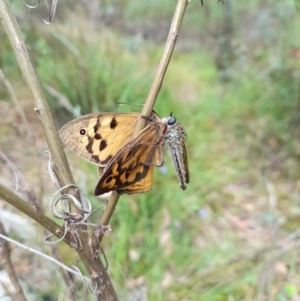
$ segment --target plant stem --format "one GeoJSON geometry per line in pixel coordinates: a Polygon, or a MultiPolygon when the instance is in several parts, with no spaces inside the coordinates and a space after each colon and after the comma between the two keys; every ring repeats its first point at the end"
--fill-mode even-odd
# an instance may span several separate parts
{"type": "MultiPolygon", "coordinates": [[[[144,116],[150,116],[152,111],[159,92],[161,88],[165,74],[171,58],[177,39],[182,22],[185,11],[188,1],[186,0],[178,0],[169,32],[165,47],[159,64],[151,86],[149,93],[142,110],[141,115],[144,116]]],[[[104,225],[108,225],[110,219],[114,211],[119,199],[119,194],[118,196],[114,191],[108,201],[108,205],[102,216],[101,223],[104,225]]],[[[141,117],[135,129],[134,136],[137,136],[140,131],[147,126],[147,120],[141,117]]],[[[103,234],[99,232],[95,234],[98,235],[101,242],[103,234]]]]}
{"type": "MultiPolygon", "coordinates": [[[[32,64],[29,53],[16,20],[12,13],[10,6],[6,0],[0,0],[0,18],[3,24],[23,76],[34,101],[34,108],[40,120],[48,145],[52,158],[53,166],[53,170],[62,188],[68,184],[74,184],[74,180],[72,175],[56,128],[47,102],[40,83],[38,79],[32,64]]],[[[80,226],[68,227],[68,232],[66,237],[70,237],[73,239],[65,240],[71,248],[75,248],[78,253],[91,277],[93,284],[96,289],[95,293],[98,300],[113,301],[118,300],[116,293],[105,268],[99,258],[97,244],[93,243],[91,236],[87,235],[87,227],[81,224],[80,226]]],[[[0,187],[0,195],[5,200],[11,203],[14,202],[14,206],[20,209],[22,208],[33,218],[41,218],[40,222],[46,229],[48,223],[45,223],[45,217],[42,213],[34,214],[34,208],[29,209],[25,204],[26,202],[3,187],[0,187]]],[[[68,193],[72,193],[80,201],[79,197],[75,189],[69,189],[68,193]]],[[[80,214],[82,214],[76,207],[71,209],[73,209],[80,214]]],[[[51,231],[55,236],[57,233],[51,231]]],[[[55,230],[57,228],[55,223],[55,230]]]]}

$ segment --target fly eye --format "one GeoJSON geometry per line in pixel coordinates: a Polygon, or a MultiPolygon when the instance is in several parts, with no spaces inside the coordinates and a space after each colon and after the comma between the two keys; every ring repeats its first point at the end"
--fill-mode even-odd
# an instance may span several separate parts
{"type": "Polygon", "coordinates": [[[177,121],[176,117],[172,116],[170,116],[167,122],[168,125],[174,125],[177,121]]]}

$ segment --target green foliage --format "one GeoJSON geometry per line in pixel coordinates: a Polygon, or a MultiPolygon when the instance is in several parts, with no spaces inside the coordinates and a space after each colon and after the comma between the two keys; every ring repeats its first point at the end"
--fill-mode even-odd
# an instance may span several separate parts
{"type": "MultiPolygon", "coordinates": [[[[105,238],[102,246],[109,263],[109,272],[118,287],[120,296],[130,300],[133,292],[145,285],[149,301],[188,300],[255,300],[268,275],[275,274],[270,290],[279,301],[298,296],[293,283],[299,283],[297,251],[287,253],[285,247],[293,244],[289,235],[299,227],[299,149],[298,134],[299,122],[296,118],[299,110],[299,67],[297,31],[299,24],[288,0],[276,5],[271,1],[232,1],[234,31],[230,41],[232,55],[226,70],[227,78],[223,80],[216,50],[223,26],[223,4],[204,1],[205,17],[199,1],[193,0],[188,5],[184,26],[155,107],[160,116],[167,116],[172,112],[185,127],[188,135],[187,142],[191,180],[186,191],[181,191],[168,155],[165,161],[166,166],[155,170],[152,190],[148,194],[121,197],[111,223],[113,231],[105,238]],[[281,264],[286,270],[274,269],[281,264]]],[[[68,99],[82,113],[113,110],[115,102],[124,102],[142,105],[147,95],[163,46],[136,35],[127,36],[128,27],[157,36],[161,28],[159,20],[168,22],[175,8],[167,1],[117,1],[103,3],[104,18],[111,13],[112,18],[123,11],[124,32],[117,25],[115,31],[98,30],[96,20],[69,16],[65,24],[54,23],[49,27],[29,27],[25,34],[43,84],[51,86],[68,99]],[[145,24],[149,20],[153,21],[149,29],[145,24]]],[[[92,196],[97,180],[96,168],[72,154],[68,154],[77,180],[92,200],[94,208],[104,203],[92,196]]],[[[7,71],[14,66],[13,57],[8,51],[6,43],[1,44],[0,59],[7,71]]],[[[53,111],[61,113],[61,106],[56,97],[48,95],[53,111]]],[[[93,217],[95,223],[99,223],[100,210],[93,217]]],[[[117,110],[130,111],[133,109],[125,107],[117,110]]]]}
{"type": "MultiPolygon", "coordinates": [[[[105,111],[111,109],[117,102],[140,103],[145,99],[146,93],[146,73],[142,73],[133,65],[134,55],[128,52],[124,52],[118,40],[112,34],[108,33],[93,39],[89,36],[90,41],[87,41],[87,37],[81,36],[77,37],[74,43],[70,42],[65,36],[53,29],[47,39],[47,44],[54,43],[55,38],[60,43],[60,48],[52,48],[50,53],[45,56],[38,57],[38,70],[40,75],[44,80],[43,82],[54,87],[67,98],[73,106],[77,106],[82,114],[94,111],[105,111]],[[65,67],[70,65],[70,69],[65,67]],[[88,42],[89,47],[86,47],[88,42]]],[[[52,100],[52,105],[55,109],[56,100],[52,100]]]]}
{"type": "MultiPolygon", "coordinates": [[[[246,65],[237,59],[231,67],[231,80],[225,84],[220,83],[212,55],[198,50],[187,53],[176,53],[171,63],[155,109],[162,116],[167,116],[172,111],[186,129],[188,134],[187,145],[191,177],[191,182],[186,191],[181,191],[168,157],[166,155],[166,170],[159,169],[155,171],[152,191],[146,195],[122,196],[112,221],[113,232],[104,245],[112,277],[123,287],[141,276],[147,288],[149,300],[182,300],[186,298],[190,300],[206,300],[254,300],[256,295],[255,289],[263,260],[257,260],[255,249],[255,242],[248,242],[235,236],[225,214],[247,215],[251,219],[261,219],[261,225],[270,223],[277,219],[268,212],[268,205],[252,216],[243,204],[244,200],[255,208],[256,198],[265,193],[262,183],[256,179],[260,176],[270,178],[280,187],[286,180],[286,160],[295,160],[295,144],[290,128],[294,117],[293,113],[297,104],[296,80],[288,70],[293,67],[287,63],[276,69],[269,61],[270,49],[262,50],[257,57],[249,59],[246,65]],[[275,180],[274,175],[279,172],[280,176],[275,180]],[[265,171],[260,174],[261,167],[265,171]]],[[[89,182],[91,193],[96,182],[94,173],[89,182]]],[[[296,170],[289,169],[290,177],[296,179],[299,174],[296,170]]],[[[142,60],[147,54],[140,52],[135,55],[137,60],[142,60]]],[[[153,56],[153,49],[148,49],[148,57],[153,56]]],[[[128,291],[122,291],[121,295],[131,295],[128,291]]],[[[283,209],[282,216],[287,213],[283,209]]]]}
{"type": "Polygon", "coordinates": [[[296,296],[297,294],[297,287],[295,285],[287,284],[284,288],[285,295],[289,298],[292,298],[296,296]]]}

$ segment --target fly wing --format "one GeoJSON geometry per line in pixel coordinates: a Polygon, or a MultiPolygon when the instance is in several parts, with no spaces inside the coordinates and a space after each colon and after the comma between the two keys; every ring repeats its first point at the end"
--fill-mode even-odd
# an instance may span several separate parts
{"type": "Polygon", "coordinates": [[[186,183],[189,183],[190,181],[190,176],[188,163],[188,159],[185,145],[184,141],[182,141],[183,158],[183,160],[184,164],[183,164],[185,172],[186,178],[186,183]]]}

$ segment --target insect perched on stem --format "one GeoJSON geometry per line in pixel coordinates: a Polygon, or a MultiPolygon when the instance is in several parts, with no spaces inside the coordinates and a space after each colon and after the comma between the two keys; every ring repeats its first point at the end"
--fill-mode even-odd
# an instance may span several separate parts
{"type": "Polygon", "coordinates": [[[176,118],[172,116],[172,112],[169,118],[168,123],[173,123],[173,125],[169,127],[164,135],[165,142],[167,143],[169,147],[172,160],[178,179],[181,184],[181,187],[184,191],[186,188],[186,184],[189,183],[189,173],[187,155],[185,145],[186,134],[183,126],[178,123],[176,118]]]}
{"type": "Polygon", "coordinates": [[[78,118],[66,124],[60,131],[61,138],[66,146],[88,161],[99,166],[99,169],[103,172],[95,190],[95,195],[99,195],[111,191],[115,191],[119,194],[127,193],[128,194],[148,192],[152,187],[152,182],[153,166],[162,166],[164,159],[164,145],[168,144],[175,169],[182,189],[186,189],[186,184],[189,183],[189,175],[186,151],[184,142],[186,137],[185,131],[172,114],[166,118],[160,119],[158,115],[153,112],[149,118],[149,124],[134,138],[132,138],[136,124],[141,116],[137,113],[103,113],[89,114],[78,118]]]}

